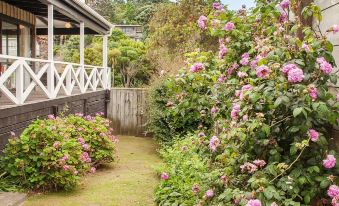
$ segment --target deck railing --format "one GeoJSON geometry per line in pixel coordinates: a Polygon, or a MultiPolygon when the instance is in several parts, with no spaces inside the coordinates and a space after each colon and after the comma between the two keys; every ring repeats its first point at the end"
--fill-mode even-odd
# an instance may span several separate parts
{"type": "Polygon", "coordinates": [[[107,67],[103,67],[77,64],[73,63],[57,61],[52,61],[39,59],[27,58],[5,55],[0,55],[0,62],[2,66],[2,72],[0,75],[0,93],[6,95],[11,102],[18,105],[23,104],[36,88],[39,88],[48,99],[56,99],[60,94],[68,96],[74,94],[75,90],[79,93],[83,93],[105,89],[109,89],[111,84],[111,69],[107,67]]]}

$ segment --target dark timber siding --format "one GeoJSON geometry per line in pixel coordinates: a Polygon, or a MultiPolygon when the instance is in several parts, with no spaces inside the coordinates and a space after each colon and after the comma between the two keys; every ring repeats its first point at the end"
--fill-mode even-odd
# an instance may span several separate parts
{"type": "Polygon", "coordinates": [[[35,103],[31,103],[20,106],[15,106],[10,108],[4,109],[0,109],[0,152],[4,146],[7,142],[11,131],[15,132],[17,134],[21,134],[22,132],[31,122],[39,117],[44,119],[48,114],[53,114],[57,115],[64,111],[66,104],[68,109],[65,114],[83,113],[87,115],[93,115],[98,112],[103,112],[107,115],[106,110],[107,112],[106,105],[109,100],[109,95],[108,91],[97,91],[84,94],[74,95],[69,97],[65,97],[52,100],[40,101],[35,103]]]}

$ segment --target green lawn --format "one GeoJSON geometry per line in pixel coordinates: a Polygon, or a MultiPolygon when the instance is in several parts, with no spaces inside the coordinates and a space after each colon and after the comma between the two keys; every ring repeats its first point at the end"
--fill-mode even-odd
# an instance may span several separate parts
{"type": "Polygon", "coordinates": [[[99,170],[94,174],[88,175],[78,189],[72,192],[64,192],[52,193],[41,195],[35,195],[31,197],[25,202],[24,206],[147,206],[154,205],[153,200],[153,192],[158,182],[158,178],[153,169],[162,162],[156,152],[157,148],[155,141],[149,138],[129,137],[120,137],[117,145],[119,160],[118,162],[107,167],[99,170]]]}

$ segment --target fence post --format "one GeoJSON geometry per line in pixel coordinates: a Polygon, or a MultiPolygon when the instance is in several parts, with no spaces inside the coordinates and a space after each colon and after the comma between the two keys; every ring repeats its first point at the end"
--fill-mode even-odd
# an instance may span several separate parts
{"type": "Polygon", "coordinates": [[[15,77],[16,83],[16,97],[18,101],[18,104],[23,104],[24,102],[23,96],[24,88],[24,74],[23,63],[22,61],[24,60],[20,60],[20,63],[17,69],[16,70],[16,75],[15,73],[16,79],[15,77]]]}

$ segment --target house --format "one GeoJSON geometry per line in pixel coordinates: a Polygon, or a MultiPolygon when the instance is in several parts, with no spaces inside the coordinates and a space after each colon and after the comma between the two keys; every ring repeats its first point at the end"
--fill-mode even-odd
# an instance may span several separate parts
{"type": "Polygon", "coordinates": [[[33,120],[40,116],[45,116],[49,114],[59,114],[64,107],[68,105],[68,112],[79,112],[87,114],[92,114],[96,112],[106,112],[105,107],[107,103],[107,92],[110,88],[111,82],[111,72],[107,64],[107,40],[114,26],[80,0],[0,0],[0,33],[1,39],[0,44],[0,147],[5,144],[11,131],[19,133],[33,120]],[[54,60],[54,35],[80,35],[79,49],[80,53],[80,63],[73,63],[54,60]],[[84,65],[84,37],[88,34],[102,36],[103,41],[103,66],[84,65]],[[47,36],[47,59],[36,58],[36,38],[42,35],[47,36]]]}
{"type": "Polygon", "coordinates": [[[141,41],[143,37],[143,30],[141,25],[115,25],[114,28],[118,29],[125,33],[126,35],[127,36],[135,40],[136,41],[141,41]]]}

